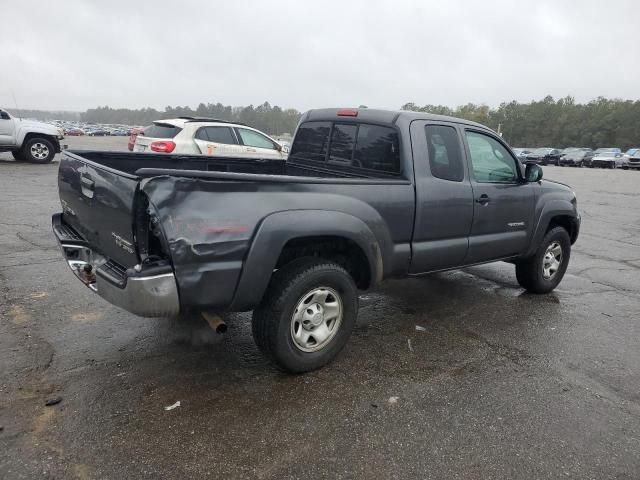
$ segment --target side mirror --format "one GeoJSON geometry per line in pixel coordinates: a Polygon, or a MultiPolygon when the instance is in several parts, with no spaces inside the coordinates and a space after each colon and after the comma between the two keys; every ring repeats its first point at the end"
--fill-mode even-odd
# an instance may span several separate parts
{"type": "Polygon", "coordinates": [[[282,145],[278,144],[280,143],[275,143],[275,148],[278,152],[282,152],[282,145]]]}
{"type": "Polygon", "coordinates": [[[6,120],[10,120],[10,118],[11,118],[7,112],[1,111],[0,112],[0,119],[6,120]]]}
{"type": "Polygon", "coordinates": [[[525,172],[525,180],[529,183],[537,182],[541,180],[543,176],[543,171],[539,165],[530,163],[526,165],[525,172]]]}

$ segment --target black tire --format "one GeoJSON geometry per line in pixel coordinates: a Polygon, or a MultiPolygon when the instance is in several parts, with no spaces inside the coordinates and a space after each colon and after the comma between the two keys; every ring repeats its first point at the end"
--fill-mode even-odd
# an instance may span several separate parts
{"type": "Polygon", "coordinates": [[[23,155],[27,161],[40,164],[48,163],[52,161],[56,153],[53,143],[48,139],[40,137],[33,137],[26,141],[22,148],[23,155]]]}
{"type": "Polygon", "coordinates": [[[22,150],[13,150],[12,152],[13,158],[17,161],[25,161],[25,158],[23,154],[22,150]]]}
{"type": "Polygon", "coordinates": [[[343,267],[330,261],[310,257],[306,257],[287,264],[273,275],[261,304],[253,313],[252,322],[252,329],[254,340],[261,351],[283,370],[293,373],[307,372],[321,367],[333,360],[346,344],[354,327],[358,311],[358,299],[357,288],[351,276],[343,267]],[[340,324],[334,327],[338,329],[322,348],[313,352],[304,351],[294,342],[292,330],[292,319],[297,306],[307,294],[321,287],[328,287],[338,293],[342,302],[342,319],[340,324]]]}
{"type": "Polygon", "coordinates": [[[555,289],[562,279],[565,273],[569,263],[571,251],[571,244],[569,235],[563,227],[555,227],[546,234],[540,244],[535,254],[529,259],[516,263],[516,276],[519,284],[529,292],[539,294],[548,293],[555,289]],[[562,255],[559,267],[553,276],[548,279],[543,276],[543,267],[547,250],[553,243],[558,243],[561,248],[562,255]]]}

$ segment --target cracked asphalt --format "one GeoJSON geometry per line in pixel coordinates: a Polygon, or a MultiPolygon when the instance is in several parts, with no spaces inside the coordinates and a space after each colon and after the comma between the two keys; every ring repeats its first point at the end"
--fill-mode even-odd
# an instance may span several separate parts
{"type": "MultiPolygon", "coordinates": [[[[62,260],[50,230],[50,216],[59,210],[56,183],[57,164],[35,165],[13,162],[8,154],[0,154],[0,479],[240,478],[273,479],[293,478],[364,479],[407,478],[496,479],[638,479],[640,474],[640,172],[544,167],[544,176],[573,185],[584,220],[567,275],[555,293],[543,296],[527,295],[517,285],[512,265],[501,263],[383,284],[379,290],[362,296],[357,327],[344,352],[330,366],[311,374],[292,376],[278,372],[262,358],[252,341],[248,314],[227,314],[228,334],[214,335],[201,319],[141,319],[109,305],[78,282],[62,260]],[[45,407],[46,400],[61,396],[61,403],[45,407]],[[164,410],[179,400],[180,407],[164,410]]],[[[67,138],[71,147],[124,148],[127,138],[67,138]]]]}

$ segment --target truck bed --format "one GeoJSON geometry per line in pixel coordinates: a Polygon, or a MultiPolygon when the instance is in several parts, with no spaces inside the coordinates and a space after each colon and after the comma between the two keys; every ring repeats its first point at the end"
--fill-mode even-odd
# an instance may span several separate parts
{"type": "Polygon", "coordinates": [[[261,159],[236,157],[210,157],[198,155],[173,155],[124,152],[92,151],[73,150],[64,153],[71,158],[79,158],[130,176],[143,177],[172,174],[182,176],[190,176],[199,177],[261,180],[255,176],[266,175],[285,177],[297,177],[288,181],[298,180],[306,177],[334,179],[343,178],[373,178],[362,174],[351,171],[346,167],[334,167],[330,169],[298,162],[284,162],[280,160],[261,159]],[[248,174],[254,177],[231,175],[216,176],[214,172],[236,174],[248,174]],[[214,175],[201,175],[206,172],[214,173],[214,175]]]}

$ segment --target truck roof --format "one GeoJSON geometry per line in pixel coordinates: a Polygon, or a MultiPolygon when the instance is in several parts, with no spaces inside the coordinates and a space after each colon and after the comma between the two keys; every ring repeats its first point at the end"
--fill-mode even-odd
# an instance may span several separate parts
{"type": "Polygon", "coordinates": [[[415,120],[444,121],[463,124],[478,127],[486,130],[490,130],[487,126],[471,121],[459,118],[422,112],[399,110],[390,110],[366,108],[325,108],[323,109],[313,109],[304,113],[300,121],[306,121],[335,120],[336,118],[347,119],[351,119],[354,121],[367,121],[381,123],[395,124],[401,117],[409,121],[415,120]]]}

